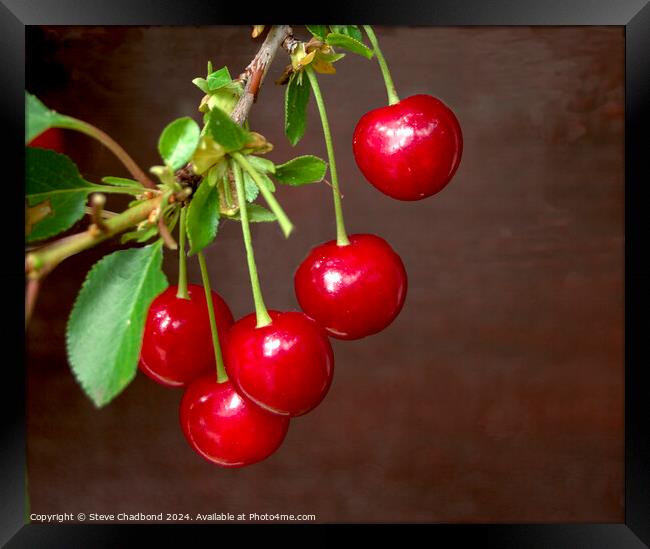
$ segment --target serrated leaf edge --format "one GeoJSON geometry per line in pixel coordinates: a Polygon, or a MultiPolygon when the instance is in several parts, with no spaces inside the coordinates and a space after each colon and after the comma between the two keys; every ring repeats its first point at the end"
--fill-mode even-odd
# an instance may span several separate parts
{"type": "MultiPolygon", "coordinates": [[[[161,133],[158,140],[158,151],[165,164],[173,170],[179,169],[181,167],[192,158],[198,147],[201,135],[201,129],[197,122],[192,118],[188,116],[184,116],[176,119],[167,124],[161,133]],[[180,125],[181,120],[184,123],[188,123],[193,129],[195,128],[199,131],[196,135],[196,142],[191,153],[186,155],[187,158],[182,157],[181,161],[177,160],[175,164],[171,164],[171,161],[166,158],[162,150],[162,144],[163,138],[168,129],[176,124],[180,125]]],[[[178,147],[178,140],[169,156],[171,159],[175,154],[178,147]]]]}
{"type": "Polygon", "coordinates": [[[305,184],[316,183],[321,181],[324,179],[327,172],[328,162],[318,156],[314,155],[306,154],[308,155],[300,155],[289,160],[281,164],[276,165],[276,171],[275,178],[282,184],[292,186],[300,186],[305,184]],[[308,183],[291,183],[283,181],[277,177],[277,170],[282,167],[301,158],[312,158],[317,160],[323,163],[323,170],[322,175],[319,180],[314,180],[308,183]]]}
{"type": "MultiPolygon", "coordinates": [[[[188,256],[192,256],[196,254],[212,243],[218,234],[220,217],[219,208],[219,194],[217,190],[216,185],[212,186],[208,185],[207,178],[200,183],[199,189],[204,183],[209,190],[208,192],[214,192],[216,196],[216,213],[217,219],[214,228],[214,234],[208,244],[197,250],[194,250],[194,243],[189,231],[187,231],[187,234],[190,245],[188,252],[188,256]]],[[[190,215],[194,201],[190,201],[187,213],[188,219],[190,215]]]]}
{"type": "MultiPolygon", "coordinates": [[[[82,181],[87,184],[87,191],[82,191],[83,188],[69,189],[31,194],[25,194],[27,201],[30,206],[35,206],[47,200],[47,196],[54,194],[67,193],[76,193],[85,192],[86,200],[90,193],[101,190],[101,186],[94,184],[83,177],[76,163],[66,154],[47,149],[48,153],[67,159],[74,167],[77,177],[82,181]]],[[[85,214],[83,207],[78,216],[65,228],[58,230],[51,230],[39,235],[36,237],[32,236],[35,229],[39,228],[39,224],[44,220],[57,215],[57,213],[54,209],[51,214],[45,217],[38,222],[34,224],[31,233],[27,237],[27,242],[38,242],[44,240],[68,230],[76,224],[85,214]]]]}
{"type": "MultiPolygon", "coordinates": [[[[132,373],[124,387],[105,401],[96,400],[90,389],[82,379],[78,375],[73,366],[70,356],[71,337],[69,331],[70,321],[77,305],[80,296],[88,284],[92,274],[99,265],[114,254],[134,250],[141,250],[150,247],[159,247],[162,251],[162,241],[138,248],[131,248],[124,250],[120,250],[106,255],[96,262],[88,272],[75,300],[66,324],[65,338],[66,340],[66,352],[71,371],[74,377],[84,392],[90,399],[97,408],[101,408],[113,400],[123,392],[133,380],[137,374],[138,366],[137,360],[132,373]]],[[[161,271],[166,284],[161,293],[170,285],[164,273],[161,268],[161,271]]],[[[141,282],[137,289],[138,293],[142,287],[143,282],[141,282]]],[[[155,251],[151,257],[151,262],[156,255],[155,251]]],[[[162,265],[162,252],[160,255],[160,262],[162,265]]],[[[145,270],[151,267],[149,262],[145,270]]],[[[140,334],[138,339],[142,340],[142,334],[140,334]]],[[[146,307],[147,312],[151,302],[146,307]]],[[[143,332],[145,326],[143,322],[143,332]]],[[[139,350],[138,352],[138,361],[139,359],[139,350]]]]}
{"type": "Polygon", "coordinates": [[[362,42],[348,35],[343,34],[339,33],[330,33],[326,39],[327,44],[332,46],[339,47],[345,49],[350,52],[359,55],[371,60],[374,55],[374,50],[362,42]],[[362,53],[355,51],[353,51],[341,44],[331,44],[329,39],[332,34],[336,36],[342,36],[352,41],[360,46],[362,50],[367,52],[367,54],[362,53]]]}

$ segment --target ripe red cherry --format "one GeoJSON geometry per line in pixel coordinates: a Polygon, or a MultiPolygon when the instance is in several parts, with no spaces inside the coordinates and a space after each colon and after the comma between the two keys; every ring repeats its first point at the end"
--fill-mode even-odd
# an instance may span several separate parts
{"type": "Polygon", "coordinates": [[[236,392],[231,382],[217,383],[216,374],[212,373],[196,379],[186,389],[180,404],[180,421],[183,433],[191,446],[202,457],[220,466],[232,468],[246,466],[260,461],[268,457],[278,449],[285,437],[289,424],[289,418],[269,413],[243,398],[236,392]]]}
{"type": "MultiPolygon", "coordinates": [[[[140,369],[154,380],[163,385],[173,387],[182,386],[187,384],[203,374],[216,371],[216,366],[204,288],[198,285],[188,284],[189,300],[176,297],[178,286],[170,286],[153,300],[146,321],[139,364],[140,369]]],[[[214,290],[212,296],[213,305],[220,343],[224,340],[224,335],[233,322],[233,316],[227,304],[214,290]]]]}
{"type": "Polygon", "coordinates": [[[242,394],[270,412],[283,415],[298,416],[307,413],[320,403],[328,391],[332,381],[334,361],[331,345],[325,333],[319,325],[301,312],[286,312],[268,311],[273,323],[256,329],[256,314],[251,314],[241,319],[227,332],[224,356],[225,367],[229,377],[242,394]]]}
{"type": "Polygon", "coordinates": [[[394,104],[367,112],[359,121],[353,134],[353,153],[358,166],[368,181],[383,193],[396,199],[409,201],[419,200],[437,193],[445,187],[457,170],[462,154],[463,143],[460,125],[454,113],[441,101],[431,96],[422,94],[409,97],[394,104]]]}
{"type": "Polygon", "coordinates": [[[28,144],[28,146],[49,149],[60,153],[64,153],[64,138],[62,130],[58,128],[50,128],[45,131],[33,139],[28,144]]]}
{"type": "Polygon", "coordinates": [[[391,323],[399,313],[405,300],[407,288],[407,275],[401,259],[384,239],[372,234],[356,234],[349,237],[350,245],[340,246],[333,240],[313,248],[297,270],[294,279],[296,295],[303,311],[322,325],[331,336],[341,339],[358,339],[381,331],[391,323]]]}

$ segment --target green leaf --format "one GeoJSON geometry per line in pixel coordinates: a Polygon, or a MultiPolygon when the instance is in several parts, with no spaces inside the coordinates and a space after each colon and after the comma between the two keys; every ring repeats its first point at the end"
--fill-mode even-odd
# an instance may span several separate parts
{"type": "Polygon", "coordinates": [[[161,156],[165,161],[173,170],[177,170],[186,164],[190,159],[194,153],[198,145],[201,131],[197,123],[191,117],[184,117],[175,120],[166,126],[159,139],[158,148],[161,156]]]}
{"type": "Polygon", "coordinates": [[[115,186],[130,187],[143,187],[142,183],[138,181],[126,178],[109,176],[105,176],[107,177],[103,177],[101,181],[104,183],[115,186]]]}
{"type": "Polygon", "coordinates": [[[126,233],[121,236],[120,241],[123,244],[132,241],[143,243],[149,240],[158,234],[158,228],[156,224],[144,228],[126,233]]]}
{"type": "Polygon", "coordinates": [[[247,172],[243,171],[243,176],[245,196],[247,202],[252,202],[258,197],[259,193],[259,188],[257,185],[247,172]]]}
{"type": "Polygon", "coordinates": [[[319,61],[331,64],[338,61],[343,58],[347,54],[341,53],[331,53],[327,54],[325,53],[319,52],[317,57],[319,61]]]}
{"type": "Polygon", "coordinates": [[[271,192],[275,192],[276,188],[275,189],[275,185],[273,182],[265,173],[261,172],[259,172],[260,179],[263,181],[266,186],[271,192]]]}
{"type": "MultiPolygon", "coordinates": [[[[275,185],[266,174],[269,173],[275,173],[275,164],[269,160],[251,154],[246,157],[248,161],[259,174],[261,179],[265,183],[267,188],[273,193],[275,192],[275,185]]],[[[253,179],[245,169],[244,172],[244,191],[246,194],[246,202],[253,202],[259,193],[259,188],[253,179]]]]}
{"type": "Polygon", "coordinates": [[[263,173],[275,173],[275,166],[273,162],[265,158],[253,155],[250,155],[246,157],[249,162],[258,172],[263,173]]]}
{"type": "Polygon", "coordinates": [[[193,196],[187,211],[186,227],[190,245],[189,256],[193,255],[199,252],[213,241],[217,233],[219,217],[219,206],[218,191],[216,187],[209,185],[208,180],[203,180],[198,189],[193,196]]]}
{"type": "Polygon", "coordinates": [[[227,170],[227,164],[225,160],[222,160],[210,168],[205,179],[208,186],[213,187],[221,180],[226,176],[227,170]]]}
{"type": "Polygon", "coordinates": [[[285,95],[285,133],[292,146],[295,146],[300,140],[304,134],[306,127],[306,110],[310,94],[310,84],[307,78],[298,78],[295,73],[291,77],[285,95]]]}
{"type": "Polygon", "coordinates": [[[215,91],[232,82],[232,79],[230,74],[228,68],[224,66],[224,67],[220,69],[209,74],[207,78],[208,90],[211,91],[215,91]]]}
{"type": "Polygon", "coordinates": [[[306,25],[307,30],[314,36],[324,40],[328,33],[327,25],[306,25]]]}
{"type": "Polygon", "coordinates": [[[151,303],[169,284],[161,269],[162,257],[162,245],[159,241],[149,246],[118,251],[106,256],[97,262],[89,272],[76,300],[67,325],[66,336],[68,359],[74,374],[83,389],[98,408],[107,404],[129,384],[136,374],[146,316],[151,303]]]}
{"type": "Polygon", "coordinates": [[[60,115],[55,111],[49,109],[35,96],[25,92],[25,143],[27,144],[39,135],[48,129],[54,127],[60,127],[61,124],[70,122],[70,118],[64,115],[60,115]]]}
{"type": "Polygon", "coordinates": [[[209,91],[207,102],[204,107],[200,108],[204,113],[206,109],[212,110],[216,108],[220,109],[229,115],[232,113],[243,92],[243,88],[240,83],[235,82],[231,82],[213,91],[209,91]]]}
{"type": "Polygon", "coordinates": [[[323,181],[327,168],[327,164],[324,160],[312,155],[306,155],[297,157],[283,164],[276,166],[275,178],[282,183],[294,186],[323,181]]]}
{"type": "Polygon", "coordinates": [[[213,108],[207,115],[206,129],[215,141],[221,145],[226,152],[230,152],[242,149],[246,144],[250,138],[249,133],[234,122],[225,112],[218,108],[213,108]]]}
{"type": "MultiPolygon", "coordinates": [[[[247,204],[247,208],[248,218],[249,222],[272,222],[277,221],[277,217],[269,210],[260,205],[256,204],[247,204]]],[[[237,221],[241,220],[240,213],[239,211],[228,218],[237,221]]]]}
{"type": "Polygon", "coordinates": [[[208,83],[206,79],[202,78],[199,77],[192,80],[192,83],[196,85],[199,89],[205,93],[208,93],[208,83]]]}
{"type": "Polygon", "coordinates": [[[349,36],[357,41],[362,42],[363,38],[361,31],[356,25],[330,25],[331,32],[344,35],[349,36]]]}
{"type": "MultiPolygon", "coordinates": [[[[244,169],[243,173],[244,177],[244,183],[246,198],[247,202],[253,202],[258,195],[259,188],[253,178],[244,169]],[[255,189],[253,192],[253,186],[255,189]]],[[[266,174],[259,172],[259,175],[265,185],[271,192],[275,192],[275,186],[273,182],[266,174]]]]}
{"type": "Polygon", "coordinates": [[[208,171],[214,165],[222,161],[226,153],[223,147],[217,143],[215,141],[210,135],[200,137],[199,145],[192,157],[192,162],[195,173],[201,175],[208,171]]]}
{"type": "Polygon", "coordinates": [[[359,54],[369,59],[373,57],[374,53],[373,51],[360,41],[350,36],[336,33],[332,33],[327,36],[326,41],[329,45],[341,47],[354,53],[359,54]]]}
{"type": "Polygon", "coordinates": [[[47,149],[33,148],[27,147],[26,152],[26,194],[30,207],[48,201],[52,212],[37,223],[28,236],[29,241],[41,240],[55,235],[69,228],[84,215],[86,199],[88,194],[94,191],[101,191],[101,187],[94,185],[82,178],[77,167],[72,160],[66,156],[47,149]]]}

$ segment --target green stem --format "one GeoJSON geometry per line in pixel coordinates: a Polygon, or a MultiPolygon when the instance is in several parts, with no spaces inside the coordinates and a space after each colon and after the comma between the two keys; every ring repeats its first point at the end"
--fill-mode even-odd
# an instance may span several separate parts
{"type": "Polygon", "coordinates": [[[305,70],[310,82],[318,108],[322,124],[323,130],[328,155],[330,175],[331,175],[337,234],[337,244],[340,246],[345,246],[350,244],[345,228],[338,179],[336,163],[330,129],[325,106],[316,75],[309,64],[305,70]]]}
{"type": "Polygon", "coordinates": [[[189,299],[187,283],[187,265],[185,249],[186,237],[186,207],[182,207],[180,212],[179,233],[179,266],[178,285],[177,298],[184,299],[189,299]]]}
{"type": "Polygon", "coordinates": [[[247,256],[248,266],[256,313],[258,328],[271,324],[271,319],[269,315],[262,296],[254,255],[246,205],[245,194],[241,169],[237,163],[233,162],[232,167],[234,174],[237,194],[240,210],[240,217],[244,242],[247,256]]]}
{"type": "Polygon", "coordinates": [[[112,186],[104,185],[93,185],[94,188],[97,188],[97,192],[119,194],[126,194],[139,195],[143,194],[145,190],[141,187],[112,186]]]}
{"type": "Polygon", "coordinates": [[[375,33],[370,25],[362,25],[367,34],[374,49],[383,77],[385,84],[388,97],[389,105],[393,105],[399,102],[400,100],[395,88],[388,66],[379,46],[375,33]]]}
{"type": "Polygon", "coordinates": [[[156,188],[155,184],[151,181],[136,163],[120,145],[107,134],[98,128],[88,123],[72,117],[62,117],[56,122],[56,127],[75,130],[85,134],[99,141],[110,150],[123,164],[135,179],[142,183],[145,187],[156,188]]]}
{"type": "Polygon", "coordinates": [[[215,356],[217,372],[217,379],[218,383],[226,382],[228,378],[223,361],[220,345],[218,337],[218,333],[214,311],[209,277],[204,256],[202,252],[198,252],[198,256],[208,311],[212,338],[214,352],[215,356]]]}
{"type": "Polygon", "coordinates": [[[119,214],[104,221],[106,230],[98,233],[89,230],[63,238],[30,253],[26,257],[26,270],[32,278],[37,278],[49,272],[63,260],[79,252],[94,246],[103,241],[122,232],[144,220],[157,208],[161,205],[162,200],[168,198],[171,193],[164,194],[143,202],[119,214]]]}
{"type": "Polygon", "coordinates": [[[268,188],[257,171],[240,152],[235,152],[230,154],[236,161],[252,178],[260,190],[270,208],[275,215],[286,239],[295,228],[273,194],[268,188]]]}

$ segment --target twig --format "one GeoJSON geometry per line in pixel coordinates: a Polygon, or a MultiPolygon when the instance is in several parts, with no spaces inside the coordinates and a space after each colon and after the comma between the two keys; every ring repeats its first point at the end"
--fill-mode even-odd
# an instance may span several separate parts
{"type": "Polygon", "coordinates": [[[161,201],[170,193],[166,193],[141,203],[106,221],[107,231],[103,232],[89,230],[61,239],[27,254],[25,265],[26,272],[31,279],[40,279],[48,273],[62,261],[79,252],[94,246],[107,239],[122,232],[148,218],[151,212],[160,207],[161,201]]]}
{"type": "Polygon", "coordinates": [[[265,76],[279,48],[287,38],[292,36],[293,32],[291,27],[287,25],[278,25],[272,27],[258,52],[239,78],[246,82],[244,91],[231,116],[234,121],[241,125],[248,116],[250,110],[256,98],[265,76]]]}
{"type": "MultiPolygon", "coordinates": [[[[111,237],[148,218],[151,213],[158,208],[165,197],[170,197],[169,193],[158,195],[119,214],[102,211],[98,214],[98,207],[94,205],[85,211],[93,215],[94,223],[87,231],[63,238],[29,252],[25,260],[25,270],[31,280],[40,280],[61,262],[72,255],[89,248],[111,237]]],[[[231,118],[239,124],[244,124],[270,66],[279,48],[284,47],[290,52],[293,39],[293,29],[287,25],[278,25],[271,28],[257,53],[238,79],[245,83],[244,92],[233,111],[231,118]]],[[[156,189],[157,187],[119,145],[109,136],[97,128],[86,123],[75,120],[75,128],[99,140],[116,154],[132,175],[146,187],[156,189]]],[[[159,233],[168,247],[176,249],[177,245],[160,215],[158,222],[159,233]]],[[[192,191],[192,187],[187,187],[175,196],[175,200],[183,202],[192,191]]]]}
{"type": "MultiPolygon", "coordinates": [[[[115,212],[109,210],[103,209],[101,213],[102,218],[107,219],[120,215],[115,212]]],[[[93,215],[93,210],[90,206],[85,208],[85,213],[91,215],[93,215]]],[[[27,248],[27,251],[30,251],[30,248],[27,248]]]]}
{"type": "Polygon", "coordinates": [[[328,179],[324,178],[323,181],[323,182],[336,192],[337,192],[341,199],[345,198],[344,197],[344,195],[331,184],[328,179]]]}
{"type": "Polygon", "coordinates": [[[297,46],[300,44],[300,40],[295,38],[291,32],[285,39],[282,43],[282,47],[290,54],[292,54],[297,46]]]}
{"type": "Polygon", "coordinates": [[[169,249],[176,250],[178,246],[164,221],[164,217],[161,212],[158,219],[158,229],[160,237],[162,238],[164,243],[169,249]]]}
{"type": "Polygon", "coordinates": [[[27,281],[26,289],[25,306],[25,327],[27,328],[33,312],[38,294],[40,286],[40,281],[36,279],[31,279],[27,281]]]}

